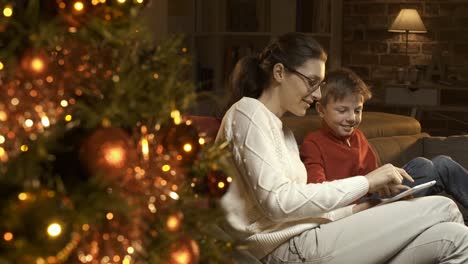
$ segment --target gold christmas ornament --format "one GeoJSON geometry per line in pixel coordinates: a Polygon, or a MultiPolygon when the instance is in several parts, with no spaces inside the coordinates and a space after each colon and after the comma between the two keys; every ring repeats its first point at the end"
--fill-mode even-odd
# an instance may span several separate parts
{"type": "Polygon", "coordinates": [[[200,251],[199,247],[196,241],[187,236],[184,236],[172,244],[168,264],[195,264],[199,263],[200,251]]]}

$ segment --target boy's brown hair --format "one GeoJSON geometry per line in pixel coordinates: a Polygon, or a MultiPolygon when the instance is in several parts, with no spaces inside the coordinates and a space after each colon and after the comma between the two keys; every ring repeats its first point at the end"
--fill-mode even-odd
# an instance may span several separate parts
{"type": "Polygon", "coordinates": [[[322,98],[320,99],[320,103],[325,106],[329,102],[332,100],[335,101],[344,99],[347,96],[353,94],[357,94],[362,96],[364,102],[368,100],[373,96],[369,88],[361,78],[353,71],[347,68],[342,68],[340,69],[331,71],[327,73],[325,78],[324,83],[321,87],[322,98]]]}

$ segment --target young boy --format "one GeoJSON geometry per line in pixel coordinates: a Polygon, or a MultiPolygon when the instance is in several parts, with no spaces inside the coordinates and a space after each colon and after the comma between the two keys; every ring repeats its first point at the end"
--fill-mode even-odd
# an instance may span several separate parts
{"type": "MultiPolygon", "coordinates": [[[[322,120],[322,129],[308,134],[305,138],[300,149],[301,158],[307,168],[308,183],[318,183],[340,179],[358,175],[364,175],[374,170],[378,167],[376,156],[364,134],[357,128],[361,122],[364,102],[371,98],[371,92],[365,83],[352,71],[348,69],[342,69],[327,73],[322,90],[322,99],[316,103],[316,109],[322,120]]],[[[405,180],[404,185],[413,186],[434,180],[438,181],[436,185],[419,193],[420,196],[434,194],[444,191],[451,195],[466,208],[468,208],[468,171],[460,165],[447,156],[439,156],[431,160],[419,157],[412,160],[403,167],[414,179],[414,184],[405,180]]]]}

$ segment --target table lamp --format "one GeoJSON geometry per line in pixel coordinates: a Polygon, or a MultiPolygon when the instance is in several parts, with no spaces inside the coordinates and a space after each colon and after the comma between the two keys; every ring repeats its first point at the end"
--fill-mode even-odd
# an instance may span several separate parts
{"type": "Polygon", "coordinates": [[[416,9],[402,9],[388,30],[390,32],[404,32],[406,36],[406,47],[405,54],[408,55],[408,33],[426,33],[427,31],[416,9]]]}

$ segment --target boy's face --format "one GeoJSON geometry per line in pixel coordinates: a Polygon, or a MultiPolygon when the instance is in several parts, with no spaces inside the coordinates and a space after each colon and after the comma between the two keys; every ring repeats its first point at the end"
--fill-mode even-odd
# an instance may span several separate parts
{"type": "Polygon", "coordinates": [[[319,114],[324,120],[330,128],[334,131],[336,135],[345,137],[350,136],[356,127],[358,127],[361,122],[362,118],[362,113],[364,101],[362,96],[358,94],[352,94],[347,96],[341,100],[334,100],[332,99],[324,106],[318,102],[316,105],[316,108],[319,114]]]}

